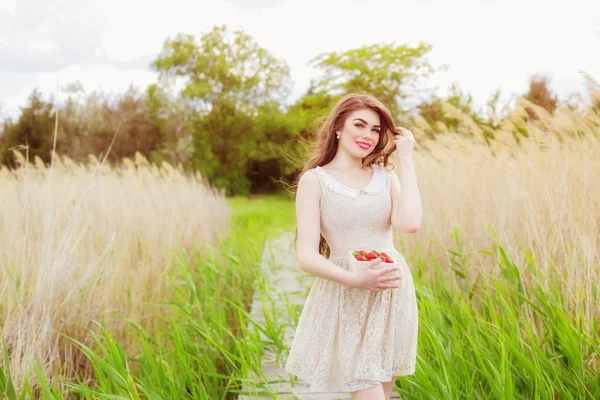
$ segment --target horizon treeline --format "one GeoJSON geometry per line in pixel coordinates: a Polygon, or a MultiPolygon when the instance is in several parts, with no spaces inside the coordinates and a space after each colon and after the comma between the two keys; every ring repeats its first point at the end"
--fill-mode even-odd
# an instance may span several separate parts
{"type": "MultiPolygon", "coordinates": [[[[190,172],[199,171],[213,186],[223,189],[227,195],[276,192],[280,187],[279,179],[290,180],[299,169],[307,151],[306,142],[334,103],[346,93],[365,92],[374,95],[388,105],[398,125],[410,127],[417,125],[427,127],[417,132],[433,141],[438,134],[471,134],[470,124],[475,123],[487,138],[492,138],[506,117],[508,105],[500,106],[500,90],[492,92],[484,110],[476,109],[472,97],[455,83],[444,98],[432,92],[423,96],[424,83],[435,71],[426,58],[432,47],[424,42],[414,46],[391,43],[371,45],[345,51],[319,54],[309,62],[321,74],[312,80],[306,92],[291,104],[285,104],[291,93],[292,82],[288,64],[260,46],[251,36],[240,30],[232,31],[222,24],[198,37],[182,34],[166,40],[161,51],[150,65],[159,75],[158,82],[142,90],[133,86],[116,96],[97,91],[85,93],[78,81],[63,88],[69,97],[58,108],[56,153],[84,163],[90,155],[105,155],[110,146],[109,163],[117,165],[125,158],[134,158],[137,151],[154,163],[168,162],[190,172]],[[409,108],[402,106],[416,94],[422,99],[409,108]]],[[[18,118],[5,120],[0,128],[0,164],[13,169],[19,162],[13,151],[23,151],[26,144],[29,159],[39,158],[46,163],[50,163],[55,131],[55,106],[52,94],[47,101],[41,92],[35,88],[18,118]]],[[[561,104],[576,111],[582,102],[561,101],[550,91],[548,77],[536,73],[531,79],[528,92],[520,95],[552,115],[561,104]]],[[[592,99],[591,110],[600,113],[600,102],[592,99]]],[[[528,109],[525,119],[539,118],[533,110],[528,109]]]]}

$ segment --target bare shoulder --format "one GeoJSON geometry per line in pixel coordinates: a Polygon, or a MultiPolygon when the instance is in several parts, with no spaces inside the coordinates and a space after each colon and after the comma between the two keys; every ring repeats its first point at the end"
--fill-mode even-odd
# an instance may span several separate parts
{"type": "Polygon", "coordinates": [[[396,174],[395,173],[395,172],[390,165],[386,166],[384,166],[377,164],[377,165],[384,174],[389,178],[393,177],[391,176],[396,174]]]}
{"type": "Polygon", "coordinates": [[[320,200],[321,194],[321,187],[319,181],[319,179],[316,174],[313,170],[306,170],[300,177],[298,182],[297,195],[297,200],[306,200],[315,199],[320,200]]]}
{"type": "Polygon", "coordinates": [[[400,184],[399,179],[396,173],[395,167],[395,165],[393,170],[390,166],[384,167],[385,166],[380,166],[381,170],[384,172],[387,177],[388,180],[391,181],[392,186],[396,187],[394,186],[400,187],[400,184]]]}

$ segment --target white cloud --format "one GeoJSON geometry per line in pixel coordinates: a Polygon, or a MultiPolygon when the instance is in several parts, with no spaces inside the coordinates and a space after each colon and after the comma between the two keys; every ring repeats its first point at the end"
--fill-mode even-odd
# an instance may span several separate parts
{"type": "Polygon", "coordinates": [[[451,68],[432,79],[427,86],[440,86],[440,92],[455,81],[471,93],[479,104],[483,104],[494,89],[500,88],[505,96],[526,91],[529,76],[538,72],[550,74],[553,88],[564,98],[572,91],[584,90],[578,70],[585,70],[600,80],[600,19],[596,0],[571,0],[566,8],[563,2],[545,0],[502,1],[458,0],[451,2],[439,0],[414,0],[408,1],[374,0],[368,5],[360,0],[264,0],[253,2],[238,0],[205,1],[183,0],[109,0],[102,2],[87,0],[3,0],[0,5],[0,98],[5,104],[5,113],[15,115],[36,85],[46,96],[55,90],[57,71],[62,84],[78,78],[87,91],[100,87],[106,90],[122,91],[132,82],[143,86],[157,78],[149,68],[149,63],[161,50],[164,40],[181,32],[199,35],[220,24],[243,29],[275,55],[288,61],[295,84],[292,97],[298,97],[317,73],[306,63],[321,52],[338,51],[379,42],[407,43],[413,45],[423,40],[434,46],[429,58],[434,66],[448,64],[451,68]]]}

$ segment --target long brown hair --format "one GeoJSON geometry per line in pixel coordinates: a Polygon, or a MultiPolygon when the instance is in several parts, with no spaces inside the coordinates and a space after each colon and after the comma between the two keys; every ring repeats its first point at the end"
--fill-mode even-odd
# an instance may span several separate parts
{"type": "MultiPolygon", "coordinates": [[[[390,165],[388,161],[390,155],[396,149],[391,145],[391,137],[400,133],[394,124],[393,119],[386,105],[372,95],[361,93],[352,93],[344,96],[334,105],[331,111],[316,131],[314,141],[311,145],[311,151],[302,169],[296,177],[292,184],[293,192],[297,191],[299,178],[307,171],[318,166],[326,165],[333,159],[337,151],[338,141],[335,132],[342,129],[350,113],[360,109],[368,108],[379,114],[381,122],[381,132],[379,140],[372,153],[362,159],[362,167],[367,168],[376,163],[386,168],[390,165]]],[[[326,257],[330,255],[329,245],[321,233],[319,245],[319,253],[326,257]]],[[[297,243],[298,231],[297,226],[294,242],[297,243]]]]}

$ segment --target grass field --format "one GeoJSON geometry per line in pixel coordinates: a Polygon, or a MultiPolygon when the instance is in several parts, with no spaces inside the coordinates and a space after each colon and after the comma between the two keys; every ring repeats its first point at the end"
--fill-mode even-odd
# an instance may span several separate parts
{"type": "MultiPolygon", "coordinates": [[[[0,376],[0,395],[7,398],[164,399],[178,398],[232,399],[250,370],[260,369],[262,344],[257,331],[261,328],[276,336],[285,324],[295,323],[299,310],[290,310],[291,319],[272,321],[269,327],[254,327],[248,316],[255,281],[261,278],[260,260],[265,238],[296,227],[292,195],[228,199],[206,187],[199,176],[184,176],[177,168],[152,166],[142,159],[128,161],[122,169],[110,169],[93,160],[88,166],[75,165],[66,158],[57,160],[52,170],[42,165],[0,172],[0,267],[0,316],[4,355],[0,376]]],[[[600,218],[600,123],[597,115],[572,115],[567,112],[521,126],[526,132],[517,145],[502,127],[493,143],[486,143],[480,136],[442,135],[433,142],[421,142],[415,160],[425,216],[419,233],[396,235],[397,246],[410,264],[417,290],[420,319],[418,361],[415,375],[398,379],[398,389],[405,399],[600,399],[600,218]]]]}

